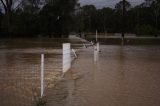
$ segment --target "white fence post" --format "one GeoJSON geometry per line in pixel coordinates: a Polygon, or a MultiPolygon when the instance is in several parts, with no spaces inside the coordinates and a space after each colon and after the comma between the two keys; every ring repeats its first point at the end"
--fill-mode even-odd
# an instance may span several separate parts
{"type": "Polygon", "coordinates": [[[44,54],[41,54],[41,98],[43,96],[44,90],[44,54]]]}
{"type": "Polygon", "coordinates": [[[97,52],[99,52],[100,51],[99,46],[99,42],[97,42],[97,52]]]}
{"type": "Polygon", "coordinates": [[[94,44],[94,59],[95,63],[97,60],[98,62],[100,49],[99,46],[99,42],[97,42],[95,46],[94,44]]]}
{"type": "Polygon", "coordinates": [[[95,44],[94,49],[94,61],[96,62],[98,59],[98,55],[97,46],[95,44]]]}
{"type": "Polygon", "coordinates": [[[69,43],[64,43],[63,46],[63,73],[67,72],[71,67],[71,44],[69,43]]]}

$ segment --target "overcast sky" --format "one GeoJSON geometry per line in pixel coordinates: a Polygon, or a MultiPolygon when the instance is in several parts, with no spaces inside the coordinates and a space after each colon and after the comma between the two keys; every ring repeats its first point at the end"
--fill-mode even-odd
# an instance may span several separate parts
{"type": "MultiPolygon", "coordinates": [[[[87,5],[85,4],[89,5],[87,4],[92,4],[96,6],[97,8],[110,7],[114,8],[115,4],[119,2],[120,1],[122,0],[80,0],[78,1],[82,4],[80,5],[87,5]]],[[[145,1],[143,0],[128,0],[131,4],[133,6],[137,5],[145,1]]]]}

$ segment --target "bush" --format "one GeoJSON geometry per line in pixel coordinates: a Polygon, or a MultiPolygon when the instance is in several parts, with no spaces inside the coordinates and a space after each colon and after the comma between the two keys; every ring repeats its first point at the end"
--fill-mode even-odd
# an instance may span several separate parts
{"type": "Polygon", "coordinates": [[[150,25],[140,25],[142,26],[137,26],[135,27],[135,31],[137,35],[156,35],[157,34],[157,30],[153,27],[150,25]]]}

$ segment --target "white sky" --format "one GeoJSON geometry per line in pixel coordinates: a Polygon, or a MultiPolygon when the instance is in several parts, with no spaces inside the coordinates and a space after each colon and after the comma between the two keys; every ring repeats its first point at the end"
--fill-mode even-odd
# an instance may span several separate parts
{"type": "MultiPolygon", "coordinates": [[[[96,6],[97,8],[110,7],[114,8],[115,4],[119,2],[120,1],[122,0],[80,0],[78,1],[82,4],[81,5],[91,4],[96,6]]],[[[137,5],[145,1],[143,0],[128,0],[131,4],[133,6],[137,5]]]]}

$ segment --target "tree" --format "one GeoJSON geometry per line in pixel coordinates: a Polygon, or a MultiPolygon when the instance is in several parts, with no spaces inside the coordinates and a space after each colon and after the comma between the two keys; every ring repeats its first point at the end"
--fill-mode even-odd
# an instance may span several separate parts
{"type": "Polygon", "coordinates": [[[3,24],[2,22],[4,29],[5,31],[6,29],[7,36],[8,34],[11,38],[12,28],[11,29],[12,25],[11,22],[12,24],[11,20],[12,21],[11,17],[12,19],[12,14],[14,10],[15,9],[20,5],[18,4],[22,1],[20,0],[0,0],[0,2],[3,8],[1,9],[4,10],[4,15],[3,24]]]}
{"type": "Polygon", "coordinates": [[[146,6],[150,6],[154,0],[145,0],[146,6]]]}
{"type": "Polygon", "coordinates": [[[5,14],[9,15],[10,14],[12,10],[13,0],[0,0],[2,4],[5,11],[5,14]]]}
{"type": "Polygon", "coordinates": [[[39,19],[39,10],[40,12],[39,4],[40,6],[39,1],[41,0],[26,0],[22,2],[20,7],[15,11],[13,17],[12,15],[13,19],[14,31],[15,36],[19,36],[34,37],[40,33],[40,28],[41,26],[39,24],[40,20],[39,19]]]}
{"type": "Polygon", "coordinates": [[[42,30],[46,33],[51,35],[51,36],[53,35],[55,37],[63,37],[68,36],[69,33],[72,29],[73,22],[73,18],[75,10],[75,8],[77,5],[77,0],[50,0],[46,2],[46,4],[40,12],[40,16],[42,21],[41,22],[42,26],[43,26],[42,30]],[[47,27],[44,27],[45,26],[47,27]]]}
{"type": "Polygon", "coordinates": [[[1,27],[2,15],[3,15],[1,11],[1,8],[0,10],[0,35],[1,33],[1,27]]]}
{"type": "Polygon", "coordinates": [[[121,24],[122,28],[121,30],[122,42],[122,46],[124,43],[124,31],[125,33],[124,29],[125,31],[126,21],[126,11],[130,9],[131,5],[128,1],[124,0],[122,1],[120,1],[120,2],[116,4],[115,8],[116,10],[121,12],[122,10],[122,20],[121,24]]]}
{"type": "MultiPolygon", "coordinates": [[[[118,11],[122,11],[123,9],[123,1],[121,1],[115,5],[115,10],[118,11]]],[[[126,1],[125,2],[125,7],[127,11],[131,8],[131,6],[130,2],[126,1]]]]}
{"type": "Polygon", "coordinates": [[[83,30],[84,32],[84,26],[85,26],[83,22],[82,8],[79,3],[78,3],[76,7],[74,18],[74,21],[75,25],[73,25],[77,27],[74,27],[74,31],[79,33],[81,38],[81,34],[83,30]]]}
{"type": "Polygon", "coordinates": [[[89,32],[95,31],[97,28],[97,22],[98,24],[97,19],[97,13],[96,15],[97,12],[96,7],[93,5],[86,5],[82,7],[82,12],[81,10],[82,14],[81,14],[83,18],[83,22],[85,26],[84,27],[84,31],[89,32]]]}
{"type": "Polygon", "coordinates": [[[40,7],[39,9],[40,1],[41,0],[26,0],[22,2],[22,6],[23,12],[31,14],[38,14],[40,7]]]}
{"type": "Polygon", "coordinates": [[[6,30],[10,35],[10,28],[11,21],[10,17],[11,19],[11,14],[12,10],[13,0],[0,0],[2,5],[5,12],[6,20],[6,30]]]}
{"type": "MultiPolygon", "coordinates": [[[[158,31],[158,20],[160,13],[160,0],[145,0],[145,4],[147,4],[144,6],[148,7],[148,8],[150,11],[151,16],[153,17],[152,22],[153,23],[155,24],[153,24],[157,31],[156,32],[158,31]]],[[[155,38],[157,35],[158,34],[155,34],[155,38]]]]}
{"type": "Polygon", "coordinates": [[[115,20],[114,15],[114,10],[111,8],[104,8],[100,9],[97,11],[99,15],[98,24],[99,22],[98,27],[98,28],[102,28],[100,29],[98,30],[101,31],[105,33],[107,31],[112,32],[114,29],[114,24],[115,20]]]}
{"type": "MultiPolygon", "coordinates": [[[[153,14],[155,22],[155,27],[158,32],[158,20],[160,13],[160,0],[154,0],[151,5],[152,11],[153,9],[153,14]]],[[[157,32],[155,36],[156,38],[157,36],[157,32]]]]}

